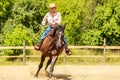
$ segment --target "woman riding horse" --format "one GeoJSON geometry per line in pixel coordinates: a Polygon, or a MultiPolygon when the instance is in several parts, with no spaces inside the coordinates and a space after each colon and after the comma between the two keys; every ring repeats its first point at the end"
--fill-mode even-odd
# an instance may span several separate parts
{"type": "MultiPolygon", "coordinates": [[[[48,27],[44,33],[43,33],[41,38],[40,39],[39,43],[34,47],[34,49],[39,51],[41,48],[42,43],[44,39],[47,35],[54,27],[54,26],[56,23],[59,24],[61,23],[61,16],[60,12],[57,12],[56,9],[56,5],[53,3],[52,2],[49,6],[50,12],[47,13],[43,19],[42,24],[44,26],[45,26],[47,21],[48,23],[48,27]]],[[[71,53],[70,49],[68,49],[68,43],[65,36],[64,35],[65,49],[66,54],[70,55],[71,53]]]]}
{"type": "Polygon", "coordinates": [[[47,62],[47,66],[46,64],[45,70],[45,72],[50,64],[51,64],[50,69],[50,73],[49,77],[51,78],[53,76],[54,66],[57,60],[59,55],[63,52],[65,45],[64,38],[64,34],[65,26],[57,24],[55,24],[54,27],[55,28],[51,30],[45,38],[41,46],[41,53],[42,51],[40,63],[38,67],[38,70],[36,72],[35,77],[38,77],[39,71],[40,71],[42,67],[46,57],[50,57],[49,58],[47,62]]]}

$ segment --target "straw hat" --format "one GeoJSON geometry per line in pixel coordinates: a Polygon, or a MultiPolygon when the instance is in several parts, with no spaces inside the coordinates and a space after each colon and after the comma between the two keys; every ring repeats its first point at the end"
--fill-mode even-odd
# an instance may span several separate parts
{"type": "Polygon", "coordinates": [[[56,8],[56,5],[53,3],[52,2],[49,6],[49,8],[56,8]]]}

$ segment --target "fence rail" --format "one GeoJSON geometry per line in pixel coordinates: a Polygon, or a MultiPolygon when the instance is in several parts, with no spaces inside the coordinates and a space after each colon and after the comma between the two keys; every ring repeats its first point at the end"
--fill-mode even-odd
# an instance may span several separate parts
{"type": "MultiPolygon", "coordinates": [[[[30,49],[34,49],[34,47],[32,46],[23,46],[25,47],[21,46],[0,46],[0,50],[7,49],[23,49],[24,50],[24,54],[21,56],[0,56],[0,58],[23,58],[24,60],[23,59],[23,64],[25,64],[25,59],[29,57],[41,57],[37,55],[25,55],[25,50],[30,49]]],[[[76,49],[104,49],[105,47],[103,46],[69,46],[69,48],[76,49]]],[[[102,58],[103,57],[105,58],[105,55],[103,56],[67,56],[68,57],[76,57],[80,58],[78,57],[82,58],[81,57],[85,58],[92,57],[90,58],[95,57],[97,57],[95,58],[100,57],[102,58]]],[[[120,46],[107,46],[106,45],[106,49],[120,49],[120,46]]],[[[106,56],[109,57],[120,57],[120,56],[106,56]]],[[[106,64],[106,59],[105,62],[106,64]]],[[[105,54],[107,53],[103,53],[105,54]]],[[[64,61],[64,63],[65,63],[65,62],[64,61]]]]}
{"type": "MultiPolygon", "coordinates": [[[[104,49],[104,46],[69,46],[69,48],[71,48],[75,49],[73,48],[78,49],[76,48],[81,49],[104,49]]],[[[24,49],[23,46],[0,46],[0,50],[3,49],[24,49]]],[[[106,49],[120,49],[120,46],[106,46],[106,49]]],[[[34,49],[34,46],[25,46],[27,50],[28,49],[34,49]]]]}
{"type": "MultiPolygon", "coordinates": [[[[83,58],[92,57],[104,57],[104,64],[106,64],[106,53],[106,49],[120,49],[120,46],[106,46],[106,39],[104,39],[104,45],[102,46],[69,46],[69,48],[83,49],[103,49],[104,50],[103,55],[104,56],[67,56],[70,57],[85,57],[83,58]]],[[[34,46],[27,46],[25,45],[25,41],[23,41],[23,46],[0,46],[0,50],[7,49],[22,49],[23,51],[23,55],[21,56],[0,56],[0,58],[13,58],[22,57],[23,59],[23,64],[25,64],[26,58],[29,57],[41,57],[37,55],[26,55],[26,50],[29,49],[34,49],[34,46]]],[[[66,53],[64,56],[64,63],[66,63],[66,53]]],[[[120,57],[120,56],[107,56],[108,57],[120,57]]]]}

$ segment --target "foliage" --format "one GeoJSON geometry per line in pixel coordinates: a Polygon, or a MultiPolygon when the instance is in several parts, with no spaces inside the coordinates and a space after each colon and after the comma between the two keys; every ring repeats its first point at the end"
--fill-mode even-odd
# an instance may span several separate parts
{"type": "MultiPolygon", "coordinates": [[[[32,42],[33,39],[31,37],[35,38],[33,37],[36,35],[32,35],[33,32],[29,29],[22,25],[17,25],[13,30],[13,32],[11,33],[8,32],[4,33],[5,37],[4,40],[5,46],[22,46],[23,44],[23,40],[27,41],[26,42],[26,45],[32,45],[33,40],[32,42]]],[[[4,50],[4,55],[18,55],[22,53],[22,50],[4,50]]]]}
{"type": "Polygon", "coordinates": [[[27,40],[26,45],[32,45],[32,38],[30,38],[35,36],[30,33],[33,33],[30,29],[26,28],[22,25],[17,25],[13,30],[13,32],[11,33],[7,32],[3,35],[5,35],[4,41],[5,45],[10,46],[18,46],[22,45],[24,39],[26,42],[27,40]]]}
{"type": "Polygon", "coordinates": [[[14,0],[0,0],[0,33],[2,29],[4,25],[4,24],[6,21],[11,15],[11,10],[14,4],[14,0]]]}
{"type": "MultiPolygon", "coordinates": [[[[66,24],[67,26],[65,32],[67,39],[70,45],[103,45],[103,38],[106,38],[107,40],[107,45],[120,45],[119,40],[120,42],[120,4],[119,0],[70,0],[72,1],[66,0],[1,0],[0,3],[0,45],[13,46],[18,46],[22,45],[22,41],[26,39],[27,45],[36,45],[34,44],[38,42],[40,36],[44,30],[44,27],[41,26],[41,22],[44,16],[48,11],[48,7],[50,3],[54,2],[57,6],[57,12],[58,10],[61,14],[62,18],[62,24],[66,24]]],[[[11,51],[7,53],[14,54],[15,54],[14,51],[11,51]]]]}
{"type": "Polygon", "coordinates": [[[39,33],[38,32],[41,28],[40,24],[41,24],[42,19],[47,11],[46,8],[45,4],[46,0],[39,1],[37,0],[32,1],[34,0],[18,0],[20,1],[16,2],[12,10],[12,18],[15,20],[16,24],[22,23],[20,24],[22,24],[26,27],[32,29],[35,33],[39,33]]]}
{"type": "Polygon", "coordinates": [[[100,6],[96,8],[97,10],[97,12],[94,19],[93,24],[94,28],[100,31],[101,31],[101,35],[100,36],[104,38],[105,36],[107,40],[107,44],[110,45],[120,45],[119,40],[120,42],[120,2],[116,0],[111,0],[109,1],[105,4],[103,5],[105,6],[100,6]]]}
{"type": "MultiPolygon", "coordinates": [[[[2,40],[0,40],[1,44],[7,46],[21,46],[24,39],[26,41],[26,45],[31,45],[35,44],[38,40],[40,38],[38,38],[42,32],[43,29],[41,25],[40,26],[43,17],[44,17],[45,14],[47,10],[43,8],[46,8],[45,3],[47,1],[43,0],[42,1],[34,0],[36,1],[30,0],[19,0],[15,1],[15,2],[11,11],[13,11],[10,13],[12,13],[10,17],[5,23],[4,27],[2,29],[2,33],[0,33],[4,36],[1,36],[2,40]]],[[[4,53],[4,55],[18,55],[22,53],[22,51],[20,50],[5,50],[4,53]]],[[[2,2],[6,3],[5,1],[2,2]]]]}
{"type": "Polygon", "coordinates": [[[82,44],[85,45],[87,44],[88,45],[103,45],[103,41],[101,40],[104,40],[100,37],[101,33],[100,31],[96,29],[91,29],[93,30],[87,30],[82,33],[82,38],[81,36],[82,44]]]}

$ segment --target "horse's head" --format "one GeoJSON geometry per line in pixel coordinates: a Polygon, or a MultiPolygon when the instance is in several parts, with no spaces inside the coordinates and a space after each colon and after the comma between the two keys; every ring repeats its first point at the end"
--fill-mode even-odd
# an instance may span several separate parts
{"type": "Polygon", "coordinates": [[[56,24],[54,29],[55,31],[55,43],[57,48],[62,47],[62,46],[64,43],[64,31],[66,26],[64,25],[62,25],[56,24]]]}

